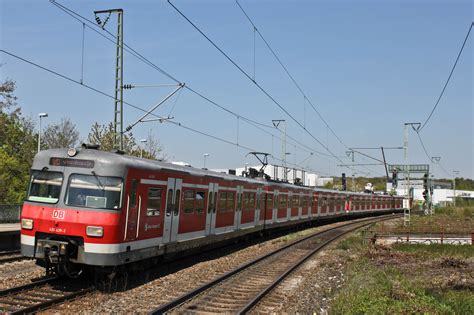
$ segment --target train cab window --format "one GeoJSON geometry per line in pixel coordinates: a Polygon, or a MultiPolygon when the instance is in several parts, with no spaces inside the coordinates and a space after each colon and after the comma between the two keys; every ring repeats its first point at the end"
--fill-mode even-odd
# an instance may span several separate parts
{"type": "Polygon", "coordinates": [[[222,212],[226,211],[227,209],[226,202],[227,204],[227,197],[228,193],[224,191],[220,191],[219,194],[218,210],[222,212]]]}
{"type": "Polygon", "coordinates": [[[115,209],[117,210],[121,208],[122,180],[121,178],[99,176],[95,175],[72,174],[69,179],[65,200],[66,204],[71,206],[92,208],[111,209],[115,209]]]}
{"type": "Polygon", "coordinates": [[[195,207],[196,213],[202,213],[204,212],[205,204],[204,205],[205,197],[205,192],[201,191],[197,191],[195,197],[195,207]]]}
{"type": "Polygon", "coordinates": [[[234,211],[235,201],[235,194],[232,192],[228,192],[227,194],[227,198],[226,209],[232,211],[234,211]]]}
{"type": "Polygon", "coordinates": [[[184,203],[183,212],[186,214],[190,214],[194,212],[194,208],[195,194],[194,190],[184,190],[183,196],[184,198],[184,203]]]}
{"type": "Polygon", "coordinates": [[[33,171],[31,176],[30,183],[27,200],[36,202],[51,203],[53,204],[58,202],[63,179],[62,173],[56,172],[33,171]]]}
{"type": "Polygon", "coordinates": [[[148,188],[148,193],[147,212],[147,216],[159,216],[160,214],[161,202],[161,189],[159,188],[150,188],[152,187],[148,188]]]}

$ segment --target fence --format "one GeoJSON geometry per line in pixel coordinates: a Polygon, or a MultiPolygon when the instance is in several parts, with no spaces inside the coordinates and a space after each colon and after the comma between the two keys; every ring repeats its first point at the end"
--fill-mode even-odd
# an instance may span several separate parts
{"type": "Polygon", "coordinates": [[[20,219],[21,205],[0,205],[0,223],[16,223],[20,222],[20,219]]]}

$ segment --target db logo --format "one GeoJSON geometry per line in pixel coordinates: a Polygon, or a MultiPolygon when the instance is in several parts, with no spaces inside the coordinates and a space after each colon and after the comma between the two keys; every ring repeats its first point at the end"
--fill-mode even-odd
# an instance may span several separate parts
{"type": "Polygon", "coordinates": [[[65,217],[65,211],[63,210],[54,210],[52,215],[53,219],[64,219],[65,217]]]}

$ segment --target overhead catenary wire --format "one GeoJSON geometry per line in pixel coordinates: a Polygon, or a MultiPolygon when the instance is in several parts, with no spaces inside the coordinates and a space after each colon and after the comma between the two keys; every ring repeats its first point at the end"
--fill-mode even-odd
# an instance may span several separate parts
{"type": "Polygon", "coordinates": [[[347,146],[334,131],[314,105],[290,72],[289,71],[275,51],[271,46],[257,27],[253,21],[241,5],[238,0],[235,0],[236,3],[249,22],[253,27],[255,32],[257,32],[259,36],[275,58],[290,79],[308,103],[326,126],[336,138],[339,142],[347,148],[347,146]]]}
{"type": "Polygon", "coordinates": [[[448,77],[434,106],[427,118],[424,122],[419,130],[420,131],[427,125],[439,104],[441,99],[443,96],[448,85],[453,74],[457,64],[464,49],[466,43],[469,37],[471,31],[474,24],[474,22],[471,22],[471,24],[466,35],[460,50],[454,63],[452,67],[448,77]]]}
{"type": "MultiPolygon", "coordinates": [[[[287,67],[284,64],[281,59],[257,27],[254,22],[247,13],[241,5],[238,0],[235,0],[236,3],[249,22],[252,26],[254,30],[254,35],[256,31],[259,36],[263,41],[272,54],[290,79],[299,91],[303,97],[304,116],[304,120],[303,125],[306,130],[306,101],[310,105],[313,110],[318,116],[322,122],[326,125],[327,128],[344,147],[349,148],[336,133],[334,130],[324,118],[321,113],[317,110],[315,105],[311,101],[303,90],[300,85],[289,71],[287,67]]],[[[362,167],[372,173],[378,173],[367,167],[365,166],[362,167]]],[[[367,155],[369,158],[374,158],[368,155],[367,155]]],[[[326,149],[328,146],[326,143],[326,149]]]]}
{"type": "MultiPolygon", "coordinates": [[[[326,146],[315,136],[306,128],[284,107],[256,81],[238,64],[226,53],[213,41],[195,24],[183,13],[169,0],[167,2],[191,25],[212,45],[248,79],[255,84],[256,87],[263,93],[295,123],[303,129],[304,131],[327,151],[336,159],[343,164],[345,163],[338,157],[326,146]]],[[[350,167],[348,167],[351,169],[356,170],[350,167]]]]}
{"type": "MultiPolygon", "coordinates": [[[[93,21],[68,8],[54,0],[50,0],[51,3],[70,16],[82,24],[82,23],[87,22],[86,27],[92,30],[115,45],[116,36],[106,29],[99,26],[93,21]],[[105,35],[97,29],[99,29],[106,32],[110,37],[105,35]]],[[[264,130],[255,125],[271,129],[275,128],[270,125],[262,123],[241,115],[212,100],[208,97],[199,92],[186,84],[184,88],[199,97],[218,108],[240,119],[261,130],[264,130]]],[[[165,70],[152,62],[134,49],[124,42],[123,45],[124,50],[133,56],[161,73],[176,83],[182,84],[182,82],[165,70]]],[[[316,150],[312,149],[315,154],[326,156],[331,156],[316,150]]]]}
{"type": "MultiPolygon", "coordinates": [[[[160,116],[132,103],[125,101],[124,100],[124,104],[130,107],[157,118],[162,121],[170,124],[201,135],[231,145],[250,151],[255,151],[257,149],[237,143],[231,141],[223,138],[197,129],[186,125],[180,122],[175,121],[171,121],[164,117],[160,116]]],[[[113,95],[107,93],[90,85],[81,83],[81,82],[63,74],[49,68],[10,52],[2,49],[0,49],[0,53],[1,52],[23,62],[49,73],[54,75],[69,82],[74,83],[82,87],[90,90],[101,95],[111,99],[116,99],[113,95]]],[[[327,173],[319,171],[312,169],[309,170],[323,174],[327,173]]],[[[275,157],[272,158],[277,161],[282,162],[282,160],[275,157]]],[[[291,162],[287,164],[293,165],[291,162]]],[[[297,165],[294,166],[298,167],[297,165]]]]}

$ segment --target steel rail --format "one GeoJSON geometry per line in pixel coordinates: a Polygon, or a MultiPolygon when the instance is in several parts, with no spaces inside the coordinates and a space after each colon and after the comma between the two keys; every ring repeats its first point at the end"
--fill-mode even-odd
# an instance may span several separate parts
{"type": "MultiPolygon", "coordinates": [[[[369,222],[362,224],[356,224],[356,226],[333,237],[325,241],[312,250],[306,255],[300,259],[294,264],[288,268],[285,272],[259,293],[246,305],[238,311],[238,314],[245,314],[248,312],[269,293],[283,281],[287,277],[296,269],[299,267],[314,255],[335,241],[349,233],[353,232],[356,230],[372,224],[375,222],[369,222]]],[[[373,220],[376,222],[378,220],[373,220]]]]}
{"type": "Polygon", "coordinates": [[[0,264],[2,264],[17,261],[29,259],[29,258],[26,257],[21,255],[21,251],[19,250],[13,250],[15,251],[0,252],[0,264]]]}
{"type": "MultiPolygon", "coordinates": [[[[207,283],[182,295],[175,299],[149,312],[149,314],[163,314],[194,298],[201,293],[211,288],[237,274],[260,262],[281,252],[289,248],[313,238],[329,232],[336,229],[346,227],[352,225],[358,225],[355,228],[344,233],[346,234],[362,227],[378,221],[392,219],[400,216],[399,214],[395,215],[391,214],[373,218],[373,217],[360,220],[356,222],[352,222],[325,230],[317,232],[290,243],[276,250],[255,259],[238,267],[207,283]]],[[[320,251],[323,247],[318,246],[320,251]]],[[[313,252],[309,256],[314,254],[313,252]]]]}
{"type": "MultiPolygon", "coordinates": [[[[10,314],[30,314],[42,310],[44,310],[54,305],[63,303],[68,300],[71,300],[89,293],[93,292],[97,289],[92,286],[79,289],[69,293],[61,292],[59,289],[57,293],[51,294],[45,294],[40,296],[36,295],[37,304],[33,299],[29,301],[25,298],[20,298],[14,299],[13,296],[24,294],[28,296],[28,291],[32,291],[37,288],[41,289],[44,285],[53,285],[59,281],[60,277],[54,276],[23,285],[3,290],[0,291],[0,303],[6,306],[2,307],[10,314]],[[23,300],[34,303],[18,303],[14,305],[5,300],[13,297],[14,300],[23,300]],[[61,295],[59,296],[53,296],[55,295],[61,295]]],[[[43,293],[40,289],[38,292],[43,293]]]]}

